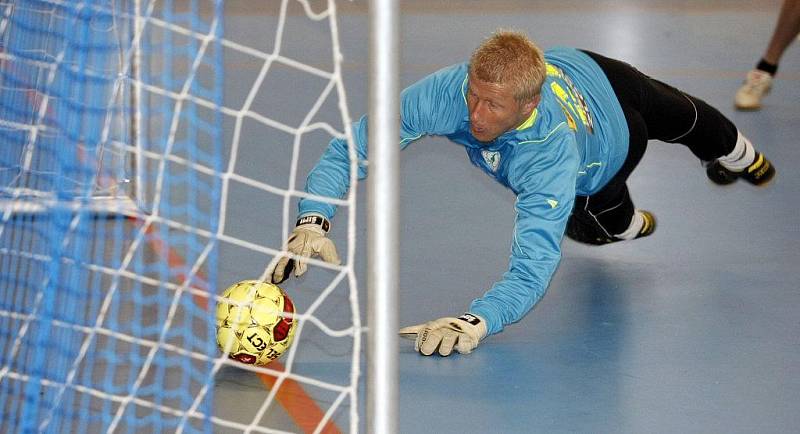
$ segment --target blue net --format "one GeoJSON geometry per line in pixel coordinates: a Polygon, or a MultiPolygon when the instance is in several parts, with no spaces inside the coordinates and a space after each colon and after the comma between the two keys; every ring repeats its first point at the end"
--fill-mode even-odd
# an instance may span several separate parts
{"type": "Polygon", "coordinates": [[[222,8],[221,1],[134,1],[94,0],[75,2],[29,0],[0,4],[0,214],[0,432],[211,432],[213,361],[217,354],[208,294],[215,294],[217,247],[215,240],[220,202],[222,163],[222,8]]]}

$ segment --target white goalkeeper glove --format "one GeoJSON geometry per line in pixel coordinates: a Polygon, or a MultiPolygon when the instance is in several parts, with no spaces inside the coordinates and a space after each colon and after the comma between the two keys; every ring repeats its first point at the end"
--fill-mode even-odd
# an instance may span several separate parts
{"type": "MultiPolygon", "coordinates": [[[[286,250],[291,253],[306,258],[319,256],[323,261],[337,265],[341,263],[334,242],[325,236],[330,229],[330,222],[320,214],[308,214],[298,218],[296,225],[288,239],[286,250]]],[[[278,260],[271,274],[272,283],[280,283],[287,279],[293,269],[296,278],[302,275],[307,271],[307,260],[295,259],[285,255],[278,260]]]]}
{"type": "Polygon", "coordinates": [[[485,320],[479,316],[470,313],[466,313],[458,318],[450,317],[442,318],[422,324],[402,328],[399,332],[402,337],[415,340],[415,350],[426,356],[432,355],[438,348],[438,353],[443,356],[451,355],[453,349],[462,354],[467,354],[473,351],[481,340],[487,335],[485,320]]]}

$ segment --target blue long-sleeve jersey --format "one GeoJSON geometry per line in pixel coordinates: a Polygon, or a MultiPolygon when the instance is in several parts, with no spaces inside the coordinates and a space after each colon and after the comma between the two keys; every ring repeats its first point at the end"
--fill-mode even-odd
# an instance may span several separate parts
{"type": "MultiPolygon", "coordinates": [[[[483,296],[473,300],[468,310],[486,319],[488,334],[498,333],[506,325],[519,320],[542,298],[561,258],[560,244],[574,203],[575,195],[589,195],[601,189],[620,168],[627,154],[629,135],[623,112],[607,78],[597,64],[583,52],[572,48],[556,48],[545,52],[547,75],[541,91],[541,102],[525,122],[488,143],[479,142],[470,133],[467,102],[468,64],[462,63],[439,70],[405,89],[401,95],[401,149],[426,135],[442,135],[465,147],[471,162],[516,194],[516,215],[509,269],[483,296]]],[[[315,195],[343,198],[349,187],[349,164],[346,141],[335,138],[307,178],[306,191],[315,195]]],[[[367,159],[367,119],[363,117],[352,125],[359,159],[367,159]]],[[[331,218],[335,211],[334,205],[306,199],[299,203],[299,214],[315,212],[331,218]]],[[[366,176],[365,165],[359,165],[359,179],[366,176]]]]}

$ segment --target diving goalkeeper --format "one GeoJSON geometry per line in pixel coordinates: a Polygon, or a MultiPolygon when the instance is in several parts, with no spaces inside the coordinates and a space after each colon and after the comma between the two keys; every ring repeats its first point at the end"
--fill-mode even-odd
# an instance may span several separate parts
{"type": "MultiPolygon", "coordinates": [[[[415,340],[415,349],[424,355],[472,352],[482,339],[521,319],[542,299],[561,257],[560,245],[564,234],[578,242],[600,245],[650,236],[657,226],[653,213],[635,208],[625,182],[643,156],[649,139],[682,144],[706,164],[706,175],[716,184],[727,184],[741,179],[756,186],[767,183],[775,174],[775,168],[726,117],[703,101],[647,76],[628,64],[592,52],[569,48],[556,48],[543,52],[521,32],[497,31],[477,48],[468,62],[444,68],[407,87],[401,94],[401,149],[426,135],[440,135],[464,146],[471,162],[516,194],[516,216],[509,268],[498,282],[470,304],[467,313],[459,317],[446,317],[400,330],[401,335],[415,340]]],[[[272,282],[282,282],[293,272],[297,277],[307,270],[302,257],[318,255],[327,262],[340,262],[332,241],[326,237],[335,206],[306,199],[299,202],[299,218],[285,249],[295,255],[280,257],[272,271],[272,282]]],[[[345,140],[334,139],[307,178],[306,191],[315,195],[342,198],[349,188],[349,159],[345,140]]],[[[359,159],[367,159],[367,119],[363,117],[352,125],[359,159]]],[[[367,176],[363,165],[359,165],[359,179],[367,176]]]]}

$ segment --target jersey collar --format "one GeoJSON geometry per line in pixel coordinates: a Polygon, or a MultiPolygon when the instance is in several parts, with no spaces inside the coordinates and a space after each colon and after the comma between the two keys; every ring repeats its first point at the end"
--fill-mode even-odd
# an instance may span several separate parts
{"type": "Polygon", "coordinates": [[[538,114],[538,108],[534,108],[534,109],[530,115],[522,124],[518,126],[515,130],[518,131],[524,130],[529,128],[534,124],[538,114]]]}

